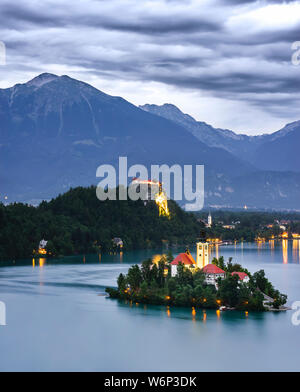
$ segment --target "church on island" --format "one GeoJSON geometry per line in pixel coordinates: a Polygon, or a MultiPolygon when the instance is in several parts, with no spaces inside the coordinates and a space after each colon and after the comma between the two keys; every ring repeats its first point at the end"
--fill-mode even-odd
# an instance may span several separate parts
{"type": "MultiPolygon", "coordinates": [[[[216,285],[219,278],[225,279],[226,275],[226,272],[217,266],[209,263],[209,244],[205,242],[198,242],[197,245],[196,262],[189,252],[181,253],[170,263],[171,267],[171,276],[174,277],[178,274],[178,265],[181,264],[192,271],[196,271],[196,269],[200,269],[204,273],[205,277],[205,283],[217,286],[216,285]]],[[[233,275],[237,274],[240,281],[245,283],[249,281],[248,275],[244,273],[234,272],[231,274],[233,275]]]]}
{"type": "Polygon", "coordinates": [[[177,268],[179,263],[182,263],[185,267],[189,269],[194,270],[197,268],[202,269],[209,264],[209,244],[205,242],[198,242],[197,245],[197,251],[196,262],[189,252],[183,253],[181,253],[170,263],[171,267],[171,276],[173,277],[177,275],[177,268]]]}

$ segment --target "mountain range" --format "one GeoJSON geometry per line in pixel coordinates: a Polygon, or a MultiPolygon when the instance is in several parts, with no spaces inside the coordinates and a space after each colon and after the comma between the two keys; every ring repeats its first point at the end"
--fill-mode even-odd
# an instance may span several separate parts
{"type": "Polygon", "coordinates": [[[189,115],[183,113],[175,106],[171,104],[165,104],[160,106],[147,104],[139,107],[146,111],[160,116],[170,120],[182,126],[198,139],[209,146],[214,147],[222,148],[242,159],[247,161],[257,168],[262,170],[291,171],[300,172],[300,154],[297,152],[300,145],[300,120],[287,125],[282,129],[275,133],[256,136],[250,136],[243,134],[236,134],[235,132],[225,129],[217,129],[203,122],[199,122],[189,115]]]}
{"type": "Polygon", "coordinates": [[[119,156],[128,156],[128,165],[143,164],[148,167],[152,164],[205,165],[205,206],[240,207],[246,204],[254,208],[299,209],[300,191],[300,166],[298,150],[300,133],[300,122],[287,125],[283,130],[270,135],[254,136],[240,135],[228,130],[216,129],[207,124],[195,120],[172,105],[167,104],[162,106],[148,105],[137,107],[120,97],[110,96],[87,84],[69,77],[49,74],[42,74],[27,83],[0,90],[0,201],[6,195],[9,201],[20,201],[33,203],[56,196],[72,187],[97,184],[96,169],[101,164],[117,165],[119,156]]]}

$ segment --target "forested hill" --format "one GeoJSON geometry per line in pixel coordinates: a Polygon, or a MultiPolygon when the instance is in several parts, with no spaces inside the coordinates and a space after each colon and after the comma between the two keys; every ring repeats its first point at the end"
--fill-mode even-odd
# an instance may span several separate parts
{"type": "Polygon", "coordinates": [[[109,251],[112,246],[112,239],[119,236],[124,242],[125,250],[161,246],[164,239],[172,243],[184,244],[194,242],[199,235],[202,227],[193,214],[184,212],[174,201],[168,202],[172,218],[159,217],[158,208],[154,202],[149,203],[146,207],[142,201],[109,201],[101,202],[96,197],[96,187],[84,188],[78,187],[48,202],[42,202],[37,208],[23,204],[13,204],[6,206],[0,203],[0,259],[14,259],[31,257],[33,249],[37,249],[40,239],[49,240],[48,247],[54,255],[65,255],[89,253],[100,251],[109,251]]]}

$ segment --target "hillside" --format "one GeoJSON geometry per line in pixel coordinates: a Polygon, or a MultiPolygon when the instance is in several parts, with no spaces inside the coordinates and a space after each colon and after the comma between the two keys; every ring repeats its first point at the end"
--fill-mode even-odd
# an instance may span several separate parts
{"type": "Polygon", "coordinates": [[[194,243],[200,232],[202,225],[198,223],[194,215],[185,212],[172,200],[169,204],[171,215],[170,219],[159,217],[157,205],[153,201],[145,207],[143,201],[110,201],[100,202],[96,197],[96,187],[83,188],[79,187],[57,197],[49,202],[44,202],[37,208],[22,204],[17,204],[6,206],[0,203],[0,259],[7,259],[27,258],[32,256],[33,249],[37,249],[40,239],[50,240],[49,247],[55,255],[65,255],[89,253],[104,251],[109,251],[112,247],[112,238],[119,237],[123,239],[125,250],[162,246],[162,240],[166,240],[170,243],[185,244],[189,242],[194,243]]]}

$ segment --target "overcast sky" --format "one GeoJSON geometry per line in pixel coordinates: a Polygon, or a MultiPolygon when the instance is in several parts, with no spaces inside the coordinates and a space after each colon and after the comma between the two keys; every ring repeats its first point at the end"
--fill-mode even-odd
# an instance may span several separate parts
{"type": "Polygon", "coordinates": [[[108,94],[122,96],[137,105],[148,103],[173,103],[185,112],[216,127],[228,128],[241,133],[256,134],[278,130],[287,123],[300,119],[300,67],[291,64],[292,43],[300,40],[300,1],[202,0],[36,0],[0,0],[0,38],[7,46],[7,65],[0,65],[0,88],[9,87],[16,83],[24,82],[43,72],[68,75],[90,83],[108,94]]]}

